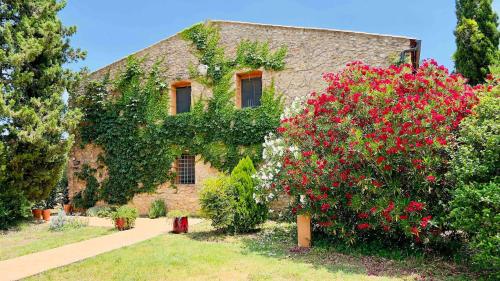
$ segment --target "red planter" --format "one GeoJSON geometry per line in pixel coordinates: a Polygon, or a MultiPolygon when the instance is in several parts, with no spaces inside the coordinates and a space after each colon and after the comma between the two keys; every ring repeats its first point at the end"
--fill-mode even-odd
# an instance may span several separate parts
{"type": "Polygon", "coordinates": [[[127,219],[122,218],[118,218],[116,219],[115,220],[115,227],[120,231],[125,230],[127,229],[126,220],[127,219]]]}
{"type": "Polygon", "coordinates": [[[33,209],[32,212],[34,219],[39,220],[43,219],[42,218],[42,210],[40,209],[33,209]]]}
{"type": "Polygon", "coordinates": [[[64,204],[63,207],[64,211],[68,216],[71,212],[72,206],[68,204],[64,204]]]}
{"type": "Polygon", "coordinates": [[[173,233],[187,233],[188,231],[188,217],[175,217],[173,221],[173,233]]]}
{"type": "Polygon", "coordinates": [[[43,220],[48,221],[50,220],[51,213],[49,212],[52,211],[48,209],[44,209],[42,212],[43,220]]]}

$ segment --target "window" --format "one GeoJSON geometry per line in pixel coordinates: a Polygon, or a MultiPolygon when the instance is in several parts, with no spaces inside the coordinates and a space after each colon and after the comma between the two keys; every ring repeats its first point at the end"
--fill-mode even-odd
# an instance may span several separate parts
{"type": "Polygon", "coordinates": [[[237,106],[241,108],[251,107],[255,107],[260,106],[261,102],[262,90],[262,71],[255,71],[249,73],[239,74],[237,83],[239,95],[237,97],[237,106]]]}
{"type": "Polygon", "coordinates": [[[175,96],[176,108],[175,113],[178,113],[189,112],[191,107],[191,86],[186,86],[182,87],[177,87],[175,90],[175,96]]]}
{"type": "Polygon", "coordinates": [[[176,175],[177,173],[176,182],[178,184],[195,184],[195,156],[182,154],[177,160],[176,163],[176,175]]]}

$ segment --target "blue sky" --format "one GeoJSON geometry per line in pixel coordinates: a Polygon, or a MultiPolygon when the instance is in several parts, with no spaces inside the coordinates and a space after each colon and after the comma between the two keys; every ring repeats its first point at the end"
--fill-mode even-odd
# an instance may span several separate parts
{"type": "MultiPolygon", "coordinates": [[[[214,19],[231,20],[273,24],[328,28],[408,36],[415,37],[422,40],[422,51],[421,58],[433,58],[450,69],[454,68],[451,57],[455,49],[453,32],[456,22],[454,4],[453,0],[354,0],[306,1],[290,0],[208,1],[196,1],[179,0],[175,1],[147,0],[140,1],[132,0],[68,0],[68,5],[60,14],[65,25],[77,25],[78,31],[72,40],[73,46],[82,48],[88,52],[87,60],[70,66],[75,69],[85,66],[93,70],[97,69],[167,37],[183,29],[206,19],[214,19]]],[[[496,12],[500,7],[499,0],[495,0],[494,5],[496,12]]]]}

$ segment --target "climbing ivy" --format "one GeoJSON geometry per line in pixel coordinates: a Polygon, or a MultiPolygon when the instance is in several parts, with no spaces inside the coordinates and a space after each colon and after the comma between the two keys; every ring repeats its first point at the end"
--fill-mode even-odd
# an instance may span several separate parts
{"type": "Polygon", "coordinates": [[[261,100],[261,106],[254,108],[237,109],[234,105],[232,83],[235,71],[243,69],[248,70],[263,68],[270,71],[278,71],[285,68],[286,47],[279,48],[276,52],[271,52],[267,43],[243,41],[238,45],[236,57],[231,59],[226,57],[224,48],[219,45],[220,36],[218,29],[210,24],[198,24],[180,33],[182,38],[193,44],[199,63],[207,66],[207,73],[203,76],[197,73],[194,66],[190,66],[191,78],[211,88],[213,95],[209,99],[196,101],[190,112],[173,115],[168,114],[169,105],[167,81],[163,81],[160,76],[161,71],[160,63],[156,63],[148,73],[142,69],[140,60],[134,57],[129,57],[125,69],[114,79],[110,79],[108,74],[102,80],[88,82],[76,104],[82,109],[84,116],[80,132],[81,143],[95,143],[105,149],[100,159],[108,170],[108,176],[100,186],[100,198],[112,204],[124,204],[137,193],[153,191],[160,184],[175,179],[175,174],[171,169],[173,161],[183,153],[201,155],[202,159],[221,171],[230,171],[244,156],[249,156],[255,164],[261,161],[263,137],[279,125],[279,118],[283,108],[282,96],[275,92],[274,83],[264,89],[261,100]]]}
{"type": "Polygon", "coordinates": [[[78,192],[73,199],[73,205],[77,208],[82,208],[86,209],[91,207],[95,205],[98,200],[99,189],[100,185],[94,175],[97,170],[90,167],[89,165],[85,164],[82,168],[81,172],[77,173],[76,176],[80,179],[85,180],[87,186],[83,190],[78,192]]]}

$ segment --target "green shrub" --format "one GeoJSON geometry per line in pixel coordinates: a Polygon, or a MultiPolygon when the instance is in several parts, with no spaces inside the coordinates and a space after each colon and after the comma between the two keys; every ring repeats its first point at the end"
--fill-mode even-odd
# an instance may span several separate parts
{"type": "Polygon", "coordinates": [[[231,225],[234,220],[234,216],[233,207],[235,204],[233,196],[229,193],[230,187],[229,182],[230,178],[226,175],[222,175],[218,177],[206,179],[203,183],[203,188],[200,194],[200,202],[202,211],[202,215],[212,220],[212,226],[217,229],[226,229],[231,225]]]}
{"type": "Polygon", "coordinates": [[[68,217],[65,213],[64,211],[60,211],[57,216],[52,219],[51,219],[50,223],[49,228],[52,231],[62,231],[70,229],[75,229],[87,226],[88,225],[88,221],[80,218],[74,217],[68,217]]]}
{"type": "Polygon", "coordinates": [[[463,231],[468,235],[467,245],[473,267],[493,279],[500,279],[500,161],[500,87],[496,86],[489,92],[481,95],[479,104],[474,108],[474,113],[461,122],[458,140],[459,144],[453,155],[451,163],[452,169],[449,176],[450,180],[455,180],[457,186],[453,193],[453,197],[450,206],[450,220],[457,230],[463,231]]]}
{"type": "Polygon", "coordinates": [[[155,199],[157,200],[153,201],[150,207],[149,212],[149,218],[153,219],[155,218],[162,217],[166,216],[166,207],[165,202],[161,199],[155,199]]]}
{"type": "Polygon", "coordinates": [[[224,230],[228,232],[238,233],[247,232],[254,229],[258,225],[262,223],[266,220],[268,211],[267,206],[262,203],[257,203],[254,197],[256,180],[251,177],[256,171],[250,158],[247,157],[239,161],[238,165],[234,168],[230,176],[223,176],[205,181],[203,190],[200,195],[200,201],[203,213],[212,220],[212,224],[215,228],[224,230]]]}
{"type": "Polygon", "coordinates": [[[451,205],[452,208],[451,217],[457,229],[464,231],[469,235],[467,243],[467,247],[470,252],[472,265],[477,269],[482,271],[496,278],[500,278],[500,177],[493,182],[485,183],[473,183],[461,186],[454,192],[454,198],[451,205]]]}
{"type": "Polygon", "coordinates": [[[23,193],[18,190],[12,189],[3,191],[2,189],[0,192],[0,229],[6,229],[17,224],[20,221],[29,217],[31,213],[30,212],[31,203],[27,200],[23,193]]]}
{"type": "Polygon", "coordinates": [[[128,229],[133,227],[138,216],[138,212],[137,209],[126,205],[122,205],[124,206],[119,207],[116,211],[112,213],[111,218],[113,221],[119,218],[125,219],[126,221],[125,229],[128,229]]]}
{"type": "Polygon", "coordinates": [[[116,207],[110,206],[95,206],[90,208],[86,211],[86,215],[88,216],[104,218],[108,218],[116,211],[116,207]]]}

